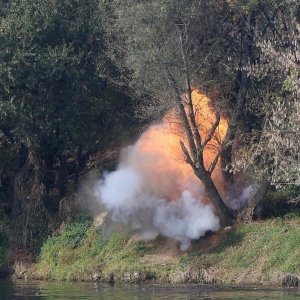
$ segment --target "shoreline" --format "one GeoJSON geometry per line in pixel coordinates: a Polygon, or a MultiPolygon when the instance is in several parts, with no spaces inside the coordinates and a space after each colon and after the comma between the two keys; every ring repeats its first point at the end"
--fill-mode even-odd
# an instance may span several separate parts
{"type": "Polygon", "coordinates": [[[77,282],[95,282],[113,284],[190,284],[209,284],[237,286],[274,287],[300,287],[300,263],[299,259],[300,243],[300,217],[286,220],[274,219],[247,224],[236,225],[228,230],[222,230],[204,237],[194,242],[189,250],[184,252],[179,251],[178,243],[173,240],[159,236],[153,241],[141,241],[137,234],[116,225],[109,224],[96,227],[92,224],[88,226],[84,223],[73,223],[68,227],[64,228],[57,236],[49,237],[43,246],[39,258],[35,263],[27,262],[15,262],[13,267],[14,273],[11,278],[15,279],[77,282]],[[86,232],[81,241],[77,241],[76,247],[73,239],[81,229],[85,228],[86,232]]]}
{"type": "MultiPolygon", "coordinates": [[[[204,278],[194,279],[201,276],[198,274],[189,274],[192,276],[187,281],[184,277],[181,281],[173,282],[167,279],[165,280],[161,278],[151,279],[144,279],[139,276],[144,274],[135,274],[138,272],[132,272],[129,276],[129,272],[124,273],[123,276],[112,274],[112,278],[108,279],[94,278],[83,278],[76,280],[59,279],[61,280],[39,277],[27,270],[24,274],[18,274],[14,273],[10,276],[0,278],[0,280],[16,282],[14,281],[31,282],[42,282],[71,283],[69,284],[78,283],[84,283],[88,284],[97,283],[112,286],[134,285],[143,286],[150,286],[148,285],[160,286],[160,285],[173,287],[185,285],[190,286],[211,286],[224,288],[225,287],[232,289],[273,289],[300,288],[300,280],[296,275],[287,273],[278,273],[272,278],[274,280],[253,282],[254,281],[226,282],[219,278],[211,277],[208,281],[204,278]]],[[[202,273],[207,273],[207,270],[202,270],[202,273]]],[[[178,277],[179,277],[183,274],[177,273],[178,277]]]]}
{"type": "Polygon", "coordinates": [[[123,287],[148,288],[176,288],[180,287],[193,288],[202,288],[210,290],[233,290],[268,291],[300,290],[300,285],[294,286],[280,285],[271,283],[267,284],[257,283],[258,284],[248,283],[233,284],[227,283],[213,283],[197,282],[199,283],[191,282],[174,283],[166,282],[147,281],[141,282],[131,282],[125,281],[112,283],[100,281],[78,281],[56,280],[42,279],[24,278],[5,277],[7,278],[0,278],[0,281],[4,282],[8,282],[14,284],[18,283],[27,284],[67,284],[92,285],[96,284],[101,286],[108,287],[125,288],[123,287]]]}

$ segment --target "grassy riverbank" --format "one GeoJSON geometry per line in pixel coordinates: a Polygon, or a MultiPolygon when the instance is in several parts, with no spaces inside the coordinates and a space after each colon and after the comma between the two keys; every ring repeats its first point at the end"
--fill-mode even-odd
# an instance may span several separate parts
{"type": "Polygon", "coordinates": [[[144,242],[129,231],[118,225],[103,225],[96,228],[88,218],[81,216],[74,223],[67,225],[56,235],[48,239],[43,246],[38,262],[26,271],[26,276],[42,279],[59,280],[90,280],[110,282],[141,282],[149,280],[160,282],[180,283],[185,282],[214,282],[232,284],[252,284],[281,285],[288,274],[300,277],[300,230],[300,218],[295,216],[268,220],[246,225],[239,225],[208,236],[194,243],[188,252],[180,252],[177,245],[174,241],[161,237],[153,241],[144,242]]]}

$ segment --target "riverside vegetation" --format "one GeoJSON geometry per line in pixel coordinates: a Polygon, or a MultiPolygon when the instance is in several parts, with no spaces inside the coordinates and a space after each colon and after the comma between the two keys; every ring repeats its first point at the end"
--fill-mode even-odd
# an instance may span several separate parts
{"type": "Polygon", "coordinates": [[[55,280],[96,280],[108,282],[203,282],[289,285],[299,286],[300,168],[299,152],[300,114],[300,8],[298,0],[252,0],[164,0],[139,1],[129,0],[56,0],[48,1],[22,0],[0,0],[0,276],[55,280]],[[208,232],[202,239],[194,241],[188,251],[180,252],[175,241],[159,236],[154,241],[143,241],[125,225],[109,223],[109,218],[100,226],[94,226],[92,218],[85,214],[88,199],[80,194],[85,175],[96,169],[99,175],[115,169],[121,147],[130,144],[151,124],[160,122],[170,109],[178,115],[180,155],[203,189],[221,223],[221,229],[215,233],[208,232]],[[226,198],[235,199],[235,189],[244,180],[253,183],[258,191],[235,212],[226,205],[226,198]],[[213,121],[206,125],[200,117],[192,95],[196,90],[208,96],[213,121]],[[220,173],[225,191],[220,191],[214,175],[220,173]],[[212,149],[212,160],[207,166],[205,154],[212,149]],[[222,122],[226,130],[221,138],[218,133],[222,122]]]}
{"type": "Polygon", "coordinates": [[[299,228],[300,224],[300,216],[288,214],[271,220],[257,222],[250,224],[240,224],[233,227],[205,237],[199,241],[195,241],[189,251],[173,253],[169,241],[161,236],[152,241],[147,241],[132,239],[133,233],[124,227],[108,226],[104,224],[97,228],[87,216],[79,216],[74,222],[67,225],[58,234],[48,238],[42,247],[38,260],[19,276],[34,279],[89,281],[99,281],[107,283],[122,283],[127,282],[136,283],[149,282],[172,283],[200,282],[204,283],[237,284],[249,285],[254,284],[293,286],[299,285],[297,278],[300,274],[299,248],[300,238],[299,228]]]}

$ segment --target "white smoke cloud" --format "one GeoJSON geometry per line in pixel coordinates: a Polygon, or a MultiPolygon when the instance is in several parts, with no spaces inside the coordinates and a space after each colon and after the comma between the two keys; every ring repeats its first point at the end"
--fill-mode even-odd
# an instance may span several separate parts
{"type": "Polygon", "coordinates": [[[173,238],[181,242],[181,250],[186,250],[190,245],[191,240],[197,239],[205,234],[208,230],[215,231],[220,227],[219,220],[214,214],[211,207],[208,205],[204,205],[193,197],[189,191],[183,191],[181,198],[174,202],[165,202],[155,210],[154,223],[163,235],[173,238]]]}
{"type": "Polygon", "coordinates": [[[160,234],[173,238],[180,242],[180,246],[181,250],[186,250],[190,245],[192,240],[198,239],[208,231],[216,231],[220,226],[218,217],[214,214],[212,206],[208,203],[205,203],[205,195],[200,182],[192,173],[184,178],[182,173],[176,169],[176,163],[160,149],[165,148],[160,144],[157,148],[151,144],[151,151],[140,151],[140,145],[147,136],[143,135],[135,145],[128,147],[122,152],[120,164],[116,171],[104,174],[103,178],[95,185],[95,195],[98,200],[111,214],[112,220],[116,222],[122,222],[130,225],[134,230],[138,230],[145,239],[151,239],[160,234]]]}
{"type": "Polygon", "coordinates": [[[241,195],[235,198],[230,200],[228,204],[229,207],[234,210],[237,210],[246,205],[249,199],[253,196],[257,189],[257,188],[255,185],[251,184],[245,187],[244,187],[241,193],[241,195]]]}
{"type": "Polygon", "coordinates": [[[120,167],[118,170],[105,175],[103,180],[99,182],[96,188],[96,197],[103,203],[107,210],[111,212],[113,221],[130,224],[133,229],[138,230],[143,234],[145,238],[153,238],[159,233],[172,238],[180,242],[182,250],[186,250],[190,246],[191,240],[201,238],[208,230],[215,231],[219,228],[219,220],[214,214],[211,206],[202,204],[199,200],[192,196],[191,192],[187,190],[183,191],[181,196],[175,201],[169,201],[165,199],[155,197],[148,192],[142,175],[138,171],[131,168],[120,167]]]}

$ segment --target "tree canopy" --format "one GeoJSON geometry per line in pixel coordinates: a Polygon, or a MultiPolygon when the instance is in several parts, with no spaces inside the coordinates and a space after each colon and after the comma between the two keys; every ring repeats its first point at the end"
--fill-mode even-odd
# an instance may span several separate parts
{"type": "MultiPolygon", "coordinates": [[[[101,70],[98,66],[99,56],[103,46],[103,32],[99,1],[72,0],[64,1],[41,1],[27,0],[25,1],[1,1],[0,41],[0,115],[1,159],[0,169],[1,180],[5,186],[6,199],[15,215],[30,214],[30,210],[26,211],[23,197],[42,205],[37,209],[41,211],[48,193],[54,188],[58,188],[62,196],[66,191],[66,187],[69,181],[69,175],[75,171],[75,178],[83,166],[83,154],[92,153],[116,142],[123,124],[132,125],[132,102],[128,97],[101,78],[101,70]],[[41,194],[25,196],[26,192],[19,193],[15,190],[12,197],[9,186],[19,187],[15,181],[26,182],[26,177],[34,178],[34,184],[42,184],[48,192],[42,192],[43,188],[36,189],[32,187],[32,191],[41,194]],[[68,158],[76,159],[73,171],[69,171],[68,158]],[[26,165],[32,172],[20,173],[26,165]],[[10,199],[19,195],[19,199],[10,199]],[[16,209],[20,204],[22,209],[16,209]]],[[[38,211],[32,221],[40,217],[38,211]]],[[[23,226],[26,233],[27,223],[23,226]]]]}
{"type": "MultiPolygon", "coordinates": [[[[225,225],[229,214],[223,206],[222,201],[211,180],[214,165],[220,158],[227,185],[234,185],[233,173],[243,169],[253,174],[258,184],[263,176],[267,182],[275,184],[283,179],[293,185],[297,185],[299,172],[298,125],[297,119],[299,98],[298,89],[299,49],[299,25],[297,19],[297,1],[288,1],[284,4],[271,1],[189,1],[182,0],[172,1],[110,1],[106,23],[107,54],[119,72],[107,72],[109,78],[125,83],[141,97],[145,99],[143,107],[145,113],[156,117],[171,106],[177,106],[189,144],[181,143],[184,156],[206,188],[207,192],[225,225]],[[222,114],[228,118],[229,124],[227,133],[212,165],[207,169],[203,164],[203,150],[207,144],[203,142],[199,133],[201,125],[195,121],[197,112],[191,98],[191,93],[194,88],[198,88],[211,97],[217,114],[222,114]],[[247,148],[251,144],[250,151],[239,151],[239,155],[234,155],[234,147],[247,148]],[[237,144],[239,140],[245,142],[237,144]],[[183,109],[186,104],[188,109],[183,109]],[[282,159],[286,155],[288,159],[282,159]]],[[[212,126],[210,137],[217,126],[212,126]]]]}
{"type": "Polygon", "coordinates": [[[0,201],[19,226],[15,239],[27,247],[34,231],[43,236],[47,230],[49,218],[58,211],[61,198],[67,194],[71,180],[77,186],[79,174],[84,168],[90,154],[117,145],[127,130],[136,133],[137,117],[145,122],[159,121],[167,110],[174,108],[180,117],[185,138],[180,141],[183,157],[203,184],[224,226],[232,223],[234,215],[226,204],[225,198],[217,188],[212,175],[219,162],[226,182],[228,197],[235,197],[235,174],[241,172],[255,183],[258,192],[251,202],[249,213],[253,216],[254,208],[270,189],[290,187],[297,194],[300,186],[299,129],[300,98],[299,77],[300,6],[296,0],[237,1],[221,0],[111,0],[56,0],[46,1],[24,0],[0,1],[0,201]],[[209,97],[216,117],[204,136],[201,132],[201,122],[197,118],[197,110],[192,100],[192,93],[196,88],[209,97]],[[209,166],[204,163],[204,153],[213,138],[222,117],[228,121],[228,128],[224,139],[220,141],[209,166]],[[47,220],[39,229],[34,227],[40,218],[47,220]]]}

